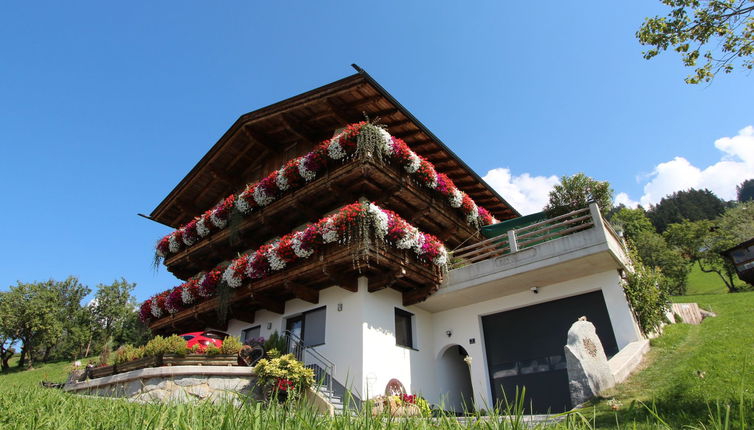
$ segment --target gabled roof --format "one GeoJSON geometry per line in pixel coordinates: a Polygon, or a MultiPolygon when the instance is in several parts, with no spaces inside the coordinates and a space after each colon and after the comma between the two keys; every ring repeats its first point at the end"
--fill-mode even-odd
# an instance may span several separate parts
{"type": "Polygon", "coordinates": [[[363,120],[365,115],[372,119],[379,117],[393,135],[402,139],[416,152],[431,161],[438,171],[447,174],[459,188],[501,220],[517,217],[519,213],[485,182],[467,165],[368,74],[354,64],[357,73],[329,84],[276,103],[241,116],[151,213],[150,218],[175,228],[203,212],[231,193],[235,192],[256,175],[269,173],[258,162],[269,154],[285,151],[294,142],[304,141],[312,145],[332,136],[333,131],[349,123],[363,120]]]}

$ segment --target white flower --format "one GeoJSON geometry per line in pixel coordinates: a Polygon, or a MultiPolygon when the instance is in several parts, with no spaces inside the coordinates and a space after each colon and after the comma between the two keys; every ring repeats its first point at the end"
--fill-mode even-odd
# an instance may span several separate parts
{"type": "Polygon", "coordinates": [[[417,227],[409,226],[408,227],[402,238],[395,242],[398,249],[408,249],[415,248],[419,240],[418,236],[419,236],[417,227]]]}
{"type": "Polygon", "coordinates": [[[388,215],[380,208],[372,203],[370,203],[368,209],[369,214],[373,217],[374,221],[375,229],[375,233],[378,238],[384,238],[387,233],[388,229],[388,215]]]}
{"type": "Polygon", "coordinates": [[[254,199],[259,206],[265,206],[269,204],[275,200],[274,196],[268,195],[261,186],[257,186],[254,190],[253,195],[254,199]]]}
{"type": "Polygon", "coordinates": [[[316,178],[316,172],[307,169],[305,165],[305,158],[302,158],[298,164],[298,168],[299,174],[304,180],[308,182],[311,181],[316,178]]]}
{"type": "Polygon", "coordinates": [[[411,151],[409,151],[409,164],[405,166],[405,170],[409,173],[412,174],[416,172],[420,168],[421,164],[421,160],[415,152],[411,151]]]}
{"type": "Polygon", "coordinates": [[[167,255],[166,253],[159,248],[156,248],[156,255],[161,258],[165,258],[167,255]]]}
{"type": "Polygon", "coordinates": [[[185,286],[182,290],[182,302],[185,304],[189,304],[193,303],[194,299],[194,297],[192,293],[191,292],[190,288],[186,287],[185,286]]]}
{"type": "Polygon", "coordinates": [[[278,245],[277,243],[267,252],[267,256],[270,266],[271,270],[277,271],[282,269],[286,267],[286,262],[278,255],[276,251],[278,245]]]}
{"type": "Polygon", "coordinates": [[[416,242],[413,247],[414,252],[419,256],[423,254],[424,252],[423,248],[422,248],[426,240],[425,236],[417,231],[416,238],[416,242]]]}
{"type": "Polygon", "coordinates": [[[254,209],[248,204],[247,199],[250,193],[244,192],[239,195],[235,202],[235,205],[238,211],[244,214],[250,213],[254,209]]]}
{"type": "Polygon", "coordinates": [[[169,249],[171,253],[176,253],[180,250],[181,246],[180,241],[179,243],[177,239],[175,233],[174,233],[170,235],[169,240],[169,249]]]}
{"type": "Polygon", "coordinates": [[[448,260],[448,256],[446,248],[443,245],[440,249],[440,253],[434,258],[432,262],[436,265],[439,266],[444,266],[446,265],[448,260]]]}
{"type": "Polygon", "coordinates": [[[454,188],[449,198],[449,202],[450,206],[454,208],[458,208],[461,206],[463,199],[463,192],[462,192],[456,188],[454,188]]]}
{"type": "Polygon", "coordinates": [[[339,142],[340,134],[332,139],[328,147],[328,156],[335,160],[339,160],[343,158],[347,155],[345,151],[339,142]]]}
{"type": "Polygon", "coordinates": [[[467,214],[467,222],[472,225],[478,225],[479,223],[479,217],[477,204],[473,203],[472,209],[470,213],[467,214]]]}
{"type": "Polygon", "coordinates": [[[295,254],[300,258],[307,258],[312,255],[314,251],[310,249],[308,250],[302,248],[302,240],[303,232],[297,232],[292,239],[291,243],[295,254]]]}
{"type": "Polygon", "coordinates": [[[435,189],[438,185],[438,177],[436,171],[432,170],[431,171],[431,175],[430,182],[426,184],[430,189],[435,189]]]}
{"type": "Polygon", "coordinates": [[[183,242],[186,246],[190,246],[194,244],[196,241],[196,239],[188,236],[183,228],[182,230],[181,228],[182,233],[181,237],[183,242]]]}
{"type": "Polygon", "coordinates": [[[379,133],[382,137],[379,149],[385,154],[389,156],[393,156],[392,138],[390,134],[383,128],[379,128],[379,133]]]}
{"type": "Polygon", "coordinates": [[[237,288],[241,286],[243,282],[241,278],[235,274],[234,266],[236,265],[235,261],[234,263],[227,267],[223,274],[222,279],[232,288],[237,288]]]}
{"type": "Polygon", "coordinates": [[[338,233],[332,218],[327,220],[323,227],[321,232],[324,243],[330,243],[334,242],[338,240],[338,233]]]}
{"type": "Polygon", "coordinates": [[[211,212],[210,219],[213,225],[219,229],[224,229],[227,224],[227,219],[225,219],[221,218],[218,214],[219,210],[215,209],[212,213],[211,212]]]}
{"type": "Polygon", "coordinates": [[[285,169],[281,168],[278,172],[276,176],[275,182],[278,188],[282,191],[283,191],[287,190],[290,186],[288,182],[288,180],[284,173],[285,173],[285,169]]]}
{"type": "Polygon", "coordinates": [[[197,233],[201,238],[205,237],[210,234],[210,230],[206,225],[206,219],[207,218],[203,217],[197,221],[196,226],[197,233]]]}
{"type": "Polygon", "coordinates": [[[157,300],[157,298],[154,298],[151,303],[151,311],[152,315],[156,318],[160,318],[162,314],[162,312],[158,305],[157,300]]]}

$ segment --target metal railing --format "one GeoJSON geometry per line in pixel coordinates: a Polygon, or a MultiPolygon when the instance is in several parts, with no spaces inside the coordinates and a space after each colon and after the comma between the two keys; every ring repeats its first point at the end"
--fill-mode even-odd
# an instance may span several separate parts
{"type": "Polygon", "coordinates": [[[589,207],[586,207],[517,229],[510,230],[503,234],[477,243],[453,250],[452,257],[451,269],[462,267],[474,263],[507,254],[514,253],[523,249],[593,227],[595,223],[589,207]]]}
{"type": "Polygon", "coordinates": [[[315,373],[315,383],[319,386],[327,386],[327,394],[328,400],[332,403],[333,389],[333,378],[336,365],[313,348],[304,344],[303,340],[288,330],[283,331],[287,352],[293,354],[296,359],[308,367],[315,366],[313,369],[315,373]]]}

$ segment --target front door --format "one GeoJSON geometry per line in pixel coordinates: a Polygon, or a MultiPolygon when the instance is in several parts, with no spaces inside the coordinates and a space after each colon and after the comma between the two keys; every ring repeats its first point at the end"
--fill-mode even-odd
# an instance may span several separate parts
{"type": "Polygon", "coordinates": [[[304,320],[303,316],[289,318],[286,322],[286,330],[293,335],[288,338],[288,352],[293,354],[297,359],[301,360],[302,351],[300,351],[301,342],[304,336],[304,320]]]}

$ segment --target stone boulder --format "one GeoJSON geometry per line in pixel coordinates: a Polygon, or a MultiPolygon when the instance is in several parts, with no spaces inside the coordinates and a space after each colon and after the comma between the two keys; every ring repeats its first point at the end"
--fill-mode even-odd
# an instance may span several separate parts
{"type": "Polygon", "coordinates": [[[608,363],[603,347],[593,324],[583,317],[572,325],[568,332],[567,345],[564,347],[569,381],[569,387],[572,404],[576,406],[610,388],[615,385],[615,380],[608,363]]]}

